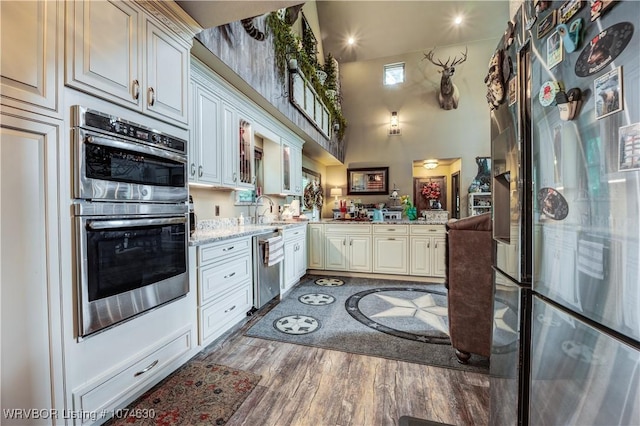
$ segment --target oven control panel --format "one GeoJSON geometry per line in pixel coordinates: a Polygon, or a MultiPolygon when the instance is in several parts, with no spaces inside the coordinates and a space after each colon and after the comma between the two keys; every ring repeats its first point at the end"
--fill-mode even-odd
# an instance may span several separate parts
{"type": "Polygon", "coordinates": [[[156,145],[160,147],[170,149],[186,155],[187,145],[185,140],[173,137],[138,124],[93,110],[77,107],[78,111],[75,115],[78,122],[77,126],[96,130],[130,138],[147,144],[156,145]]]}

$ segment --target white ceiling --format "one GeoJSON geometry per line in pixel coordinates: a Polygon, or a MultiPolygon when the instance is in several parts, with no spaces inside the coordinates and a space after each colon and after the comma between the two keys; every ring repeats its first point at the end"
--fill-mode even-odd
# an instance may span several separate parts
{"type": "MultiPolygon", "coordinates": [[[[506,29],[509,18],[509,0],[453,0],[445,1],[423,0],[404,1],[400,0],[384,1],[356,0],[316,0],[320,30],[316,37],[321,40],[325,55],[331,53],[341,63],[366,60],[425,50],[438,46],[456,45],[478,40],[498,39],[506,29]],[[455,28],[452,22],[457,14],[464,15],[464,23],[455,28]],[[355,36],[358,42],[353,46],[346,46],[346,39],[350,36],[355,36]]],[[[210,28],[249,17],[260,15],[281,8],[303,3],[299,0],[260,1],[248,0],[177,0],[178,4],[204,28],[210,28]]]]}
{"type": "Polygon", "coordinates": [[[478,40],[498,39],[506,29],[509,18],[509,0],[482,1],[478,0],[454,1],[434,1],[430,0],[410,1],[336,1],[322,0],[316,1],[321,32],[320,36],[325,55],[331,53],[341,63],[366,60],[431,49],[436,46],[458,45],[478,40]],[[454,17],[461,14],[465,20],[457,28],[453,23],[454,17]],[[354,46],[347,46],[346,39],[352,35],[358,40],[354,46]]]}

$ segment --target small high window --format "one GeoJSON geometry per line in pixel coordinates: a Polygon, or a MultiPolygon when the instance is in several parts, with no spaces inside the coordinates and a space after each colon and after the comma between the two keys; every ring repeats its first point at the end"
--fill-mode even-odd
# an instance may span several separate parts
{"type": "Polygon", "coordinates": [[[393,64],[388,64],[384,65],[384,85],[392,85],[399,84],[404,82],[405,73],[404,71],[405,67],[405,63],[395,63],[393,64]]]}

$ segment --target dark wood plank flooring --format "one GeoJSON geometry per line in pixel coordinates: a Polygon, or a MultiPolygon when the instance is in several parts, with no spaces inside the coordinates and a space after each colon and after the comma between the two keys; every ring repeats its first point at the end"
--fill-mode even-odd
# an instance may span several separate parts
{"type": "Polygon", "coordinates": [[[459,426],[488,424],[489,390],[489,376],[485,375],[391,360],[243,336],[244,332],[273,306],[269,305],[207,347],[200,356],[219,364],[252,372],[262,376],[260,383],[231,418],[227,425],[268,426],[397,426],[402,415],[459,426]]]}

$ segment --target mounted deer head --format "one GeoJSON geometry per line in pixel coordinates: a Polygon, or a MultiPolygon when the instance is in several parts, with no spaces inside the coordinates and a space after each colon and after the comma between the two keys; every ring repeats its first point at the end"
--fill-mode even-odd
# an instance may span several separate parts
{"type": "Polygon", "coordinates": [[[456,86],[452,83],[451,79],[455,72],[455,66],[464,62],[467,58],[467,47],[461,58],[454,57],[452,62],[450,56],[444,64],[440,60],[434,61],[433,57],[435,48],[423,56],[423,61],[425,59],[442,68],[441,73],[442,73],[439,96],[438,97],[441,108],[447,110],[456,109],[458,106],[459,96],[459,92],[456,86]]]}

